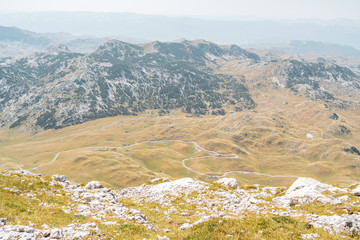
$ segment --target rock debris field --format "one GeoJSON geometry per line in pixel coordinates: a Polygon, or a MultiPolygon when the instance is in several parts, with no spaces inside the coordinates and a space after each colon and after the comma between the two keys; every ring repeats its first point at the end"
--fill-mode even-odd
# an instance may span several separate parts
{"type": "MultiPolygon", "coordinates": [[[[83,185],[69,183],[64,175],[55,175],[50,178],[22,170],[1,172],[2,181],[1,186],[2,196],[14,196],[14,202],[19,200],[31,202],[38,209],[51,209],[55,207],[60,208],[64,216],[76,216],[83,220],[72,221],[70,224],[54,227],[38,220],[31,221],[27,224],[16,224],[15,217],[2,211],[0,217],[0,239],[120,239],[125,236],[113,231],[113,237],[107,237],[102,228],[106,227],[136,225],[156,236],[150,239],[171,239],[173,232],[183,232],[205,222],[215,219],[240,219],[246,214],[277,216],[288,216],[292,218],[300,219],[308,224],[309,228],[322,229],[331,234],[341,237],[358,236],[360,232],[360,215],[357,211],[360,207],[360,184],[342,188],[322,183],[310,178],[298,178],[289,188],[281,187],[268,187],[256,185],[248,186],[239,186],[235,178],[222,178],[210,183],[185,178],[172,181],[166,178],[154,179],[147,183],[140,186],[117,189],[106,188],[97,181],[93,181],[83,185]],[[161,223],[156,217],[146,215],[150,210],[163,220],[171,222],[174,217],[178,223],[170,228],[161,223]],[[52,196],[68,200],[44,201],[44,196],[52,196]]],[[[303,233],[301,239],[322,239],[321,235],[317,233],[303,233]]],[[[233,238],[232,234],[226,237],[233,238]]]]}

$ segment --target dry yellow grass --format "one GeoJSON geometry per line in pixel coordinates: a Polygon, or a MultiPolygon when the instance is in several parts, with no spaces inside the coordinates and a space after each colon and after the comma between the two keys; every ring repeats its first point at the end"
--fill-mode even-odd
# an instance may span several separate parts
{"type": "MultiPolygon", "coordinates": [[[[193,159],[185,163],[199,172],[221,174],[227,171],[236,170],[254,171],[262,174],[312,177],[327,183],[350,184],[360,180],[359,156],[343,151],[344,147],[355,146],[360,147],[360,111],[352,110],[330,109],[324,106],[324,102],[308,100],[303,96],[294,95],[290,90],[272,88],[266,70],[258,72],[257,65],[243,68],[235,63],[227,63],[218,72],[245,75],[246,82],[257,105],[256,109],[236,112],[230,107],[226,108],[227,112],[226,116],[212,116],[192,117],[174,109],[169,116],[158,116],[156,111],[149,111],[138,116],[121,116],[101,119],[57,130],[49,130],[33,135],[27,134],[24,129],[0,129],[0,165],[0,169],[14,168],[17,164],[27,169],[52,161],[57,152],[87,147],[108,146],[110,150],[104,152],[100,149],[83,149],[62,153],[57,160],[36,170],[48,174],[62,173],[78,183],[96,179],[113,186],[124,186],[137,185],[156,177],[167,177],[173,179],[183,177],[207,179],[185,169],[182,165],[181,160],[189,157],[206,156],[205,152],[195,152],[193,144],[179,143],[142,144],[127,148],[122,148],[138,142],[165,139],[194,141],[204,148],[226,154],[238,154],[238,159],[212,158],[193,159]],[[336,135],[340,124],[352,131],[346,135],[336,135]],[[335,111],[341,118],[335,121],[328,117],[335,111]],[[316,138],[310,140],[306,136],[308,132],[316,138]],[[258,86],[259,81],[266,87],[258,86]],[[112,146],[117,151],[112,151],[112,146]]],[[[295,177],[270,177],[265,175],[239,174],[232,173],[227,176],[237,177],[239,183],[271,185],[291,184],[295,177]]]]}

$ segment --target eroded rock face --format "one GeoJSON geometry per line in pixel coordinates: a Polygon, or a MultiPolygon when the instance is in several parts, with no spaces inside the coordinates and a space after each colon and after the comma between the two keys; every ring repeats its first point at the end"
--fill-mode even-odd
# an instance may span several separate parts
{"type": "Polygon", "coordinates": [[[338,199],[337,199],[324,195],[323,192],[328,191],[333,193],[338,192],[342,193],[346,192],[345,190],[338,188],[332,186],[327,184],[324,184],[316,180],[309,178],[298,178],[290,187],[286,192],[284,196],[277,197],[273,199],[273,203],[281,206],[288,207],[292,204],[304,204],[312,202],[316,200],[324,203],[337,204],[342,202],[338,199]]]}

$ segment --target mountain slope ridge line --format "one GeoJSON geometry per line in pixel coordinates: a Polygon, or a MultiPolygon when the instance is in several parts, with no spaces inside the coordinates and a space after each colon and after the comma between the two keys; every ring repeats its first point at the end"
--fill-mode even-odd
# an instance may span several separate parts
{"type": "Polygon", "coordinates": [[[60,154],[73,151],[85,149],[106,148],[124,148],[122,149],[128,148],[142,144],[153,143],[165,143],[176,142],[190,144],[194,146],[196,151],[202,151],[210,155],[205,156],[186,158],[181,161],[184,168],[201,176],[204,176],[210,178],[221,178],[233,173],[234,174],[241,174],[248,175],[252,174],[257,175],[269,177],[292,178],[297,178],[300,176],[286,175],[275,175],[256,172],[250,171],[236,170],[223,172],[225,174],[219,175],[202,173],[193,169],[185,165],[187,161],[204,158],[210,158],[221,159],[228,158],[237,159],[240,157],[236,154],[225,154],[210,150],[206,149],[198,144],[197,142],[193,141],[180,140],[164,139],[159,140],[151,140],[138,142],[127,146],[118,147],[110,146],[102,146],[86,147],[67,150],[56,153],[55,157],[49,162],[41,164],[35,167],[26,170],[35,170],[43,166],[49,165],[57,160],[60,154]]]}

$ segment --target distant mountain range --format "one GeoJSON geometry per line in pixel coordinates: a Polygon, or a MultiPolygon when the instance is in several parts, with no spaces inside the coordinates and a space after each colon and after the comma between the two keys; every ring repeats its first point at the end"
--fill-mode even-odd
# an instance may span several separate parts
{"type": "Polygon", "coordinates": [[[347,45],[343,45],[325,42],[306,41],[293,40],[283,44],[263,46],[272,49],[277,49],[285,51],[289,53],[298,54],[306,54],[310,53],[319,54],[335,54],[339,55],[352,57],[356,57],[360,58],[360,50],[347,45]]]}
{"type": "Polygon", "coordinates": [[[193,39],[203,39],[222,44],[227,44],[232,43],[240,45],[245,44],[275,44],[293,40],[327,42],[343,45],[348,45],[360,49],[360,25],[359,21],[344,19],[338,19],[329,21],[312,19],[288,20],[262,20],[208,19],[185,17],[173,17],[153,15],[145,15],[130,13],[106,13],[84,12],[24,12],[8,13],[4,12],[0,14],[0,25],[5,26],[15,26],[37,32],[67,32],[77,35],[94,35],[98,37],[112,37],[125,36],[138,39],[156,40],[163,41],[173,41],[180,38],[193,39]]]}
{"type": "MultiPolygon", "coordinates": [[[[6,27],[0,26],[0,62],[4,61],[12,57],[22,56],[31,54],[37,51],[43,51],[48,48],[60,44],[65,44],[72,52],[85,53],[96,50],[101,44],[110,39],[106,37],[99,38],[88,36],[77,36],[67,33],[38,33],[13,27],[6,27]]],[[[335,54],[345,56],[360,58],[360,50],[357,49],[350,46],[324,42],[308,41],[292,40],[279,44],[259,44],[247,45],[247,47],[258,48],[263,48],[281,50],[291,54],[306,54],[310,53],[319,54],[335,54]]],[[[145,40],[128,38],[124,37],[119,37],[118,40],[134,43],[145,43],[145,40]]]]}
{"type": "MultiPolygon", "coordinates": [[[[67,33],[38,33],[26,30],[20,29],[16,27],[8,27],[0,26],[0,62],[7,59],[10,57],[14,57],[28,55],[33,53],[37,51],[43,51],[52,46],[63,44],[67,46],[71,51],[80,53],[84,53],[88,52],[93,51],[99,47],[103,43],[110,39],[105,37],[100,38],[88,36],[77,36],[67,33]]],[[[136,39],[132,39],[124,37],[118,37],[117,39],[123,40],[129,42],[134,42],[138,43],[143,41],[136,39]]]]}

